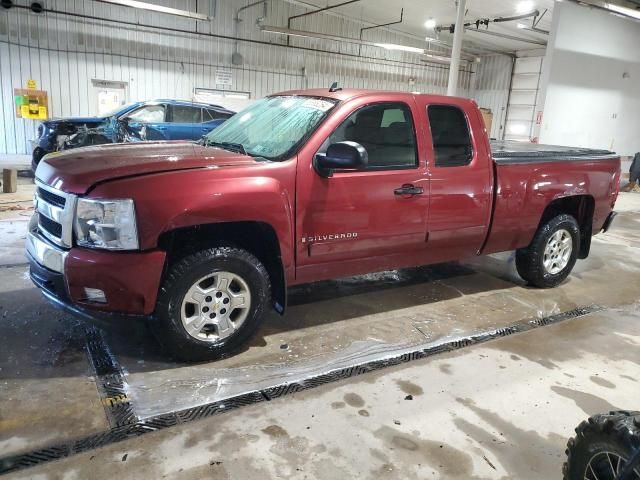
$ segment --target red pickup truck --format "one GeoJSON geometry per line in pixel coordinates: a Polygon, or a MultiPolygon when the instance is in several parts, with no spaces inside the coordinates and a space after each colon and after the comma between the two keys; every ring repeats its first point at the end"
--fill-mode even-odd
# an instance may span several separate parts
{"type": "Polygon", "coordinates": [[[249,337],[271,307],[281,313],[285,310],[287,286],[325,279],[454,260],[516,249],[516,266],[523,279],[538,287],[553,287],[566,279],[577,259],[588,257],[591,236],[609,227],[619,187],[620,158],[611,152],[539,145],[489,142],[478,106],[471,100],[442,96],[358,90],[316,89],[281,93],[259,100],[196,143],[156,142],[90,147],[47,155],[36,171],[36,209],[26,241],[32,279],[50,300],[87,319],[148,318],[162,343],[177,357],[192,360],[218,357],[230,352],[249,337]]]}

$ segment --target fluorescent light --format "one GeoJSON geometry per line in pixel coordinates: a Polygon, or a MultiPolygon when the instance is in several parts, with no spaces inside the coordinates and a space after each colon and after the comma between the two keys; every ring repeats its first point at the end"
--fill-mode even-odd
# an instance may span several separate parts
{"type": "Polygon", "coordinates": [[[534,2],[531,0],[521,0],[516,6],[516,12],[520,14],[531,12],[534,10],[535,6],[534,2]]]}
{"type": "Polygon", "coordinates": [[[212,20],[206,15],[197,13],[163,6],[146,2],[134,0],[96,0],[105,3],[114,4],[128,7],[141,9],[190,18],[205,21],[212,20]]]}
{"type": "Polygon", "coordinates": [[[638,19],[640,19],[640,11],[639,11],[629,8],[624,7],[610,3],[608,3],[607,8],[612,11],[631,17],[638,19]]]}
{"type": "Polygon", "coordinates": [[[527,29],[528,27],[528,26],[522,23],[517,23],[517,28],[520,29],[527,29]]]}
{"type": "Polygon", "coordinates": [[[434,29],[436,26],[436,20],[432,18],[428,18],[430,19],[426,20],[425,25],[424,23],[425,28],[430,29],[434,29]]]}
{"type": "Polygon", "coordinates": [[[374,45],[388,50],[403,51],[421,54],[425,54],[425,50],[421,48],[407,46],[395,44],[383,43],[375,43],[374,45]]]}

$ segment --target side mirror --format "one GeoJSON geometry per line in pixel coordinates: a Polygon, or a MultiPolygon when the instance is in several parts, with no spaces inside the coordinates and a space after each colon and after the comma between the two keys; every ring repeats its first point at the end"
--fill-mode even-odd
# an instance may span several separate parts
{"type": "Polygon", "coordinates": [[[365,148],[361,145],[355,142],[349,141],[342,141],[330,145],[325,154],[316,154],[314,158],[314,167],[319,175],[325,178],[332,177],[334,169],[343,170],[363,170],[367,168],[368,164],[368,154],[365,148]]]}

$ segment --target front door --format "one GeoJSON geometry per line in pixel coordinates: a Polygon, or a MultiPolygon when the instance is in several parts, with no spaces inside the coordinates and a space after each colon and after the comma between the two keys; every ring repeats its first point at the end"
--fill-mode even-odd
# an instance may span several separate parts
{"type": "Polygon", "coordinates": [[[426,172],[426,164],[421,158],[419,136],[416,126],[415,104],[411,95],[397,97],[399,101],[368,104],[354,101],[351,108],[344,108],[332,119],[334,127],[316,152],[304,152],[298,162],[297,191],[296,259],[297,265],[296,282],[303,282],[309,279],[330,278],[386,269],[420,264],[424,253],[429,202],[429,182],[426,172]],[[366,170],[357,172],[335,171],[331,178],[323,178],[312,168],[312,158],[315,153],[324,153],[330,144],[346,140],[360,143],[368,153],[369,165],[366,170]]]}

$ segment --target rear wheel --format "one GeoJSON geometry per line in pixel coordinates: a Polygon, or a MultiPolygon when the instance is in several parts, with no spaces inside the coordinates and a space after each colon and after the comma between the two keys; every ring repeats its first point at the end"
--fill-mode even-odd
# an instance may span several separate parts
{"type": "Polygon", "coordinates": [[[171,267],[160,290],[156,311],[159,323],[154,330],[161,343],[177,358],[189,361],[215,359],[230,354],[251,336],[266,313],[271,298],[269,276],[263,265],[250,253],[245,250],[227,247],[201,250],[183,258],[171,267]]]}
{"type": "Polygon", "coordinates": [[[540,226],[531,243],[528,247],[516,251],[516,265],[519,275],[530,284],[542,288],[554,287],[564,281],[573,268],[577,259],[580,243],[580,230],[575,218],[566,214],[560,214],[540,226]]]}

